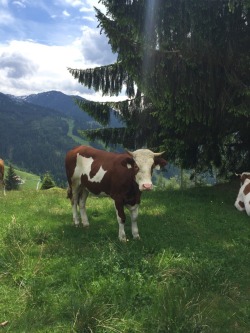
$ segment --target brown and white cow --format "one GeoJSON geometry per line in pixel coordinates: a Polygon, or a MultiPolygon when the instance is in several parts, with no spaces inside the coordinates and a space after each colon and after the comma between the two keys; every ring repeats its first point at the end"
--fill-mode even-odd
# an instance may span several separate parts
{"type": "Polygon", "coordinates": [[[235,175],[240,176],[241,185],[237,198],[235,202],[235,206],[239,211],[243,211],[245,210],[248,216],[249,215],[250,217],[250,172],[244,172],[241,174],[237,174],[235,175]]]}
{"type": "Polygon", "coordinates": [[[121,241],[126,241],[126,237],[124,228],[125,220],[124,206],[129,209],[132,223],[132,234],[135,239],[140,238],[137,225],[138,208],[142,191],[150,190],[153,188],[152,179],[152,173],[154,168],[159,169],[167,164],[166,160],[160,157],[163,153],[155,153],[147,149],[140,149],[133,152],[120,153],[112,153],[86,146],[79,146],[68,152],[65,159],[66,172],[69,186],[68,191],[68,197],[71,199],[74,225],[78,226],[79,222],[77,210],[78,205],[83,226],[89,226],[89,224],[85,206],[87,197],[90,192],[96,195],[103,193],[111,197],[114,201],[119,228],[119,234],[118,236],[121,241]]]}
{"type": "Polygon", "coordinates": [[[4,195],[6,195],[5,190],[4,174],[4,162],[1,158],[0,161],[0,184],[3,188],[4,195]]]}

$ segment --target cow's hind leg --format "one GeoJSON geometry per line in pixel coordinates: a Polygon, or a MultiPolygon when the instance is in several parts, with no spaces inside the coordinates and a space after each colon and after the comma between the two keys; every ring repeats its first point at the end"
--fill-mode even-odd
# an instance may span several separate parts
{"type": "Polygon", "coordinates": [[[86,209],[86,202],[89,192],[84,188],[83,187],[79,197],[79,207],[82,223],[84,227],[88,227],[89,225],[88,216],[87,218],[86,209]]]}
{"type": "Polygon", "coordinates": [[[137,222],[138,212],[139,205],[137,204],[133,206],[129,205],[127,205],[127,209],[128,208],[130,212],[131,222],[132,234],[134,239],[140,239],[139,233],[138,230],[137,222]]]}
{"type": "Polygon", "coordinates": [[[68,188],[68,197],[70,198],[72,207],[73,221],[74,225],[77,227],[79,226],[79,222],[78,211],[77,206],[78,208],[79,196],[79,186],[73,186],[68,188]]]}

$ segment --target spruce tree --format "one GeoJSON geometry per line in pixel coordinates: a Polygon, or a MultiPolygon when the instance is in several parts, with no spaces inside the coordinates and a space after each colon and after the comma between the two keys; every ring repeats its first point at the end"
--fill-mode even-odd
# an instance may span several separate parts
{"type": "Polygon", "coordinates": [[[117,62],[106,66],[86,69],[69,69],[70,73],[82,84],[97,91],[102,91],[104,95],[118,95],[125,85],[128,101],[116,103],[89,103],[80,105],[87,112],[106,126],[111,108],[118,110],[125,123],[124,129],[100,129],[86,132],[91,140],[101,138],[106,143],[122,143],[128,148],[135,148],[141,146],[156,147],[167,151],[169,159],[187,168],[203,169],[215,165],[223,170],[243,168],[250,163],[250,98],[250,56],[250,0],[206,0],[202,1],[192,0],[156,0],[152,1],[126,0],[100,0],[107,10],[106,15],[96,8],[96,14],[101,30],[106,34],[113,52],[117,53],[117,62]]]}
{"type": "Polygon", "coordinates": [[[17,176],[14,169],[12,165],[10,165],[8,170],[6,179],[5,180],[5,184],[6,190],[18,190],[19,188],[19,183],[17,179],[17,176]]]}
{"type": "Polygon", "coordinates": [[[49,189],[55,187],[55,183],[53,179],[52,178],[52,177],[48,171],[44,176],[42,181],[41,190],[44,190],[49,189]]]}

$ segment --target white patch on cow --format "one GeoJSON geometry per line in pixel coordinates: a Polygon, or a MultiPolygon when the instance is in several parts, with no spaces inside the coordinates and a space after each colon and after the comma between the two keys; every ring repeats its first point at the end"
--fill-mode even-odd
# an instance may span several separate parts
{"type": "Polygon", "coordinates": [[[239,211],[243,211],[245,210],[248,216],[249,215],[250,217],[250,192],[245,193],[243,193],[247,191],[245,191],[246,185],[247,187],[250,183],[250,179],[246,178],[244,182],[242,186],[241,186],[236,200],[234,205],[239,211]],[[244,206],[243,208],[241,204],[240,206],[240,202],[244,204],[244,206]]]}
{"type": "Polygon", "coordinates": [[[154,153],[151,151],[147,149],[140,149],[133,152],[133,157],[139,169],[138,173],[136,175],[136,181],[141,191],[146,189],[148,190],[152,188],[153,187],[152,180],[152,167],[154,163],[154,153]]]}
{"type": "Polygon", "coordinates": [[[92,157],[87,158],[82,156],[79,154],[77,154],[77,158],[76,165],[74,173],[72,177],[72,181],[74,179],[78,179],[80,184],[81,175],[82,176],[86,175],[88,179],[89,180],[87,181],[100,183],[102,180],[107,171],[105,171],[101,165],[97,173],[92,178],[90,177],[91,167],[94,160],[92,157]]]}

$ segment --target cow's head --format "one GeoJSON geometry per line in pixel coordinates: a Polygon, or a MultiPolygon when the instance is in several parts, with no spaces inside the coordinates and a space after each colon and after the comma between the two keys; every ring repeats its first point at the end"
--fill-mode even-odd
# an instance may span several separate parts
{"type": "Polygon", "coordinates": [[[250,172],[244,172],[240,174],[236,174],[235,172],[235,175],[239,177],[241,182],[241,185],[243,185],[246,179],[250,179],[250,172]]]}
{"type": "Polygon", "coordinates": [[[134,168],[135,172],[135,179],[141,191],[146,190],[150,190],[153,188],[152,179],[152,173],[154,168],[159,170],[159,169],[167,164],[166,160],[160,157],[164,152],[159,153],[155,153],[147,149],[140,149],[133,152],[128,151],[128,153],[131,157],[128,158],[126,162],[128,167],[134,168]]]}

